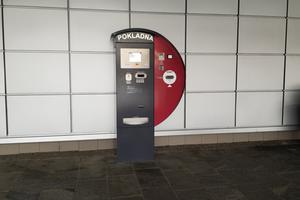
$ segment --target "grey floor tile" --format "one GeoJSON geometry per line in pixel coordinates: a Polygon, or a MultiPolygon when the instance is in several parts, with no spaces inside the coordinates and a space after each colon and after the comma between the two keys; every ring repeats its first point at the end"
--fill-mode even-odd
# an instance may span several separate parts
{"type": "Polygon", "coordinates": [[[247,200],[247,199],[243,193],[236,189],[231,187],[218,187],[220,188],[215,188],[207,189],[208,194],[209,193],[213,200],[247,200]]]}
{"type": "Polygon", "coordinates": [[[161,171],[160,169],[139,169],[141,170],[136,170],[136,174],[140,185],[142,188],[163,187],[168,186],[168,183],[161,171]]]}
{"type": "Polygon", "coordinates": [[[270,190],[268,187],[260,185],[244,185],[239,187],[238,186],[238,190],[242,192],[248,200],[281,200],[281,198],[270,190]]]}
{"type": "Polygon", "coordinates": [[[201,184],[199,182],[197,177],[187,171],[183,170],[171,170],[173,171],[168,171],[164,172],[164,173],[168,180],[171,186],[174,190],[195,189],[200,188],[201,186],[201,184]]]}
{"type": "Polygon", "coordinates": [[[107,166],[107,172],[109,176],[113,176],[126,175],[134,174],[134,170],[133,165],[132,163],[114,162],[113,163],[109,163],[107,166]]]}
{"type": "Polygon", "coordinates": [[[206,190],[202,189],[197,189],[195,190],[190,190],[178,191],[176,192],[179,200],[213,200],[213,199],[206,190]]]}
{"type": "Polygon", "coordinates": [[[168,187],[162,187],[158,188],[152,188],[144,189],[143,191],[144,199],[147,200],[176,200],[177,198],[174,192],[168,187]]]}
{"type": "Polygon", "coordinates": [[[144,162],[137,162],[133,163],[134,169],[147,169],[158,168],[157,164],[153,161],[148,161],[144,162]]]}
{"type": "Polygon", "coordinates": [[[107,164],[103,157],[99,156],[90,156],[92,157],[87,157],[81,158],[80,162],[79,177],[77,178],[81,179],[100,178],[105,178],[107,174],[107,164]]]}
{"type": "Polygon", "coordinates": [[[109,198],[108,189],[107,179],[85,179],[83,180],[79,179],[75,191],[75,195],[74,195],[76,200],[90,200],[94,199],[101,200],[105,200],[109,198]]]}
{"type": "Polygon", "coordinates": [[[10,191],[6,193],[4,200],[38,200],[39,196],[39,194],[35,194],[23,192],[11,191],[10,191]]]}
{"type": "Polygon", "coordinates": [[[56,190],[54,189],[69,191],[73,192],[75,191],[76,179],[69,179],[53,177],[43,176],[39,176],[35,173],[34,172],[35,176],[30,177],[25,175],[22,179],[18,180],[17,184],[14,188],[9,191],[13,194],[39,195],[39,194],[45,190],[56,190]]]}
{"type": "Polygon", "coordinates": [[[111,198],[116,198],[132,196],[137,195],[141,195],[141,190],[135,175],[123,175],[119,176],[114,176],[108,177],[108,180],[109,194],[111,198]]]}
{"type": "Polygon", "coordinates": [[[115,198],[112,200],[143,200],[145,199],[141,196],[134,196],[130,197],[126,197],[122,198],[124,197],[119,198],[115,198]]]}
{"type": "Polygon", "coordinates": [[[0,192],[3,192],[11,190],[12,188],[16,187],[18,179],[22,176],[22,172],[17,171],[13,172],[7,172],[5,173],[0,171],[0,192]]]}
{"type": "Polygon", "coordinates": [[[272,192],[283,199],[288,200],[296,200],[300,199],[300,186],[298,185],[290,184],[292,185],[285,186],[274,188],[273,187],[272,192]]]}
{"type": "Polygon", "coordinates": [[[40,192],[38,200],[73,200],[74,198],[74,191],[65,190],[59,189],[49,189],[45,190],[42,190],[44,191],[40,192]]]}
{"type": "Polygon", "coordinates": [[[197,177],[199,183],[201,188],[217,188],[222,187],[229,186],[231,185],[230,181],[229,181],[221,175],[205,175],[207,176],[200,174],[202,175],[196,176],[198,175],[193,175],[197,177]]]}

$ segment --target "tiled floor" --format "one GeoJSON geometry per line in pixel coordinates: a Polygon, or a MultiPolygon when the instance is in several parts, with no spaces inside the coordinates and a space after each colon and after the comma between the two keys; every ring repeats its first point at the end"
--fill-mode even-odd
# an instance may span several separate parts
{"type": "Polygon", "coordinates": [[[95,200],[108,199],[131,200],[234,200],[238,199],[245,200],[271,200],[284,199],[295,200],[300,199],[300,143],[287,144],[269,143],[259,144],[241,144],[182,147],[159,148],[156,152],[156,159],[152,162],[128,163],[115,163],[116,157],[114,151],[75,152],[65,153],[57,153],[5,156],[0,157],[0,200],[7,200],[95,200]]]}

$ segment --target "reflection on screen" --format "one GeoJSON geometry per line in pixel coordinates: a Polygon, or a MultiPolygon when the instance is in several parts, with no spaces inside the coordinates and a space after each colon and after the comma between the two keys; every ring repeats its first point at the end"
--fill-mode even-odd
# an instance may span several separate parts
{"type": "Polygon", "coordinates": [[[140,63],[142,59],[142,54],[139,52],[129,52],[129,62],[131,62],[138,63],[136,62],[140,63]]]}

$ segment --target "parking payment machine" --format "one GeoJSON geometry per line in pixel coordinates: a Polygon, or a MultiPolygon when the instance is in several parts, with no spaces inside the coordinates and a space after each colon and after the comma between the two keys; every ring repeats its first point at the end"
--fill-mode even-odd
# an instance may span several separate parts
{"type": "Polygon", "coordinates": [[[145,29],[125,29],[112,34],[112,38],[114,42],[116,51],[116,81],[117,103],[117,143],[118,161],[125,161],[152,160],[154,157],[154,126],[159,124],[167,118],[174,110],[178,104],[182,96],[185,83],[185,74],[184,65],[180,55],[174,46],[165,38],[161,35],[153,31],[145,29]]]}

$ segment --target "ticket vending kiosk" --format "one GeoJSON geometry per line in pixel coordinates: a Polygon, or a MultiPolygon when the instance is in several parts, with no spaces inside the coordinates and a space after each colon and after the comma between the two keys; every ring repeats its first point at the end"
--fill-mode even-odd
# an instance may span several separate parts
{"type": "Polygon", "coordinates": [[[182,59],[175,47],[164,37],[158,33],[145,29],[126,29],[113,33],[112,36],[116,51],[116,83],[117,105],[117,152],[119,161],[131,161],[152,160],[154,157],[154,126],[159,124],[167,118],[174,111],[182,96],[185,84],[185,71],[182,59]]]}

